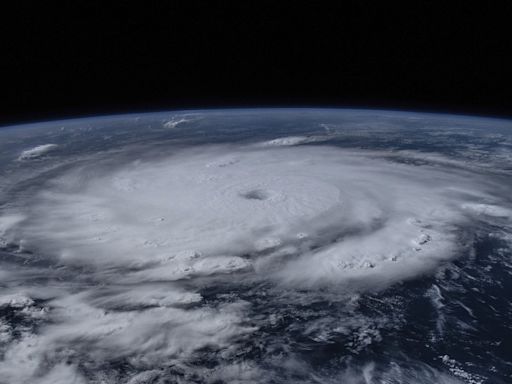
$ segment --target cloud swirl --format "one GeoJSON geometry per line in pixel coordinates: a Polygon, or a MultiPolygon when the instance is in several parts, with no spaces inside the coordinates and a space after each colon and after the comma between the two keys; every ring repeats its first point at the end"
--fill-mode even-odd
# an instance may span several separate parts
{"type": "MultiPolygon", "coordinates": [[[[265,357],[251,361],[236,358],[252,336],[274,318],[254,316],[254,303],[240,296],[221,293],[213,300],[208,295],[223,286],[236,283],[250,288],[309,293],[289,299],[292,305],[320,290],[351,296],[369,290],[378,290],[432,271],[464,250],[465,227],[485,217],[510,219],[510,211],[490,179],[466,165],[452,161],[439,167],[442,157],[418,166],[419,154],[340,149],[311,139],[284,138],[254,145],[211,145],[175,150],[168,156],[137,161],[103,164],[101,160],[77,164],[52,179],[24,206],[0,217],[0,236],[6,245],[17,246],[20,259],[26,249],[39,257],[22,268],[16,267],[19,260],[4,264],[3,272],[8,282],[0,307],[16,308],[17,317],[36,319],[37,328],[20,330],[15,339],[9,327],[0,325],[0,335],[8,344],[0,363],[1,383],[50,382],[54,383],[119,382],[121,370],[128,383],[156,382],[164,367],[195,373],[187,379],[208,382],[217,380],[266,381],[265,357]],[[202,354],[214,355],[221,363],[209,370],[199,363],[202,354]]],[[[380,337],[377,330],[369,327],[363,343],[380,337]]],[[[429,372],[429,376],[448,383],[453,379],[429,372]]],[[[286,369],[297,370],[291,357],[286,369]]],[[[344,373],[350,382],[353,372],[344,373]]]]}

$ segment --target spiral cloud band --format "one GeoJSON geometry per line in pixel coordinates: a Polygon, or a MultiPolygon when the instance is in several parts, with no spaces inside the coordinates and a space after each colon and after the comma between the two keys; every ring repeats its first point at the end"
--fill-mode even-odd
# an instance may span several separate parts
{"type": "Polygon", "coordinates": [[[307,147],[267,149],[240,149],[217,147],[204,147],[195,153],[183,152],[155,162],[139,163],[108,170],[89,178],[90,170],[86,168],[76,170],[59,178],[54,185],[40,194],[16,234],[26,247],[43,247],[47,254],[59,255],[63,264],[91,266],[97,270],[129,267],[134,270],[123,273],[123,281],[174,281],[200,275],[251,271],[254,278],[274,279],[278,283],[311,286],[338,283],[370,277],[385,280],[411,276],[435,265],[444,258],[454,256],[455,226],[464,222],[473,201],[492,201],[493,197],[484,191],[475,190],[474,182],[457,173],[394,162],[374,153],[354,152],[328,147],[307,147]]]}

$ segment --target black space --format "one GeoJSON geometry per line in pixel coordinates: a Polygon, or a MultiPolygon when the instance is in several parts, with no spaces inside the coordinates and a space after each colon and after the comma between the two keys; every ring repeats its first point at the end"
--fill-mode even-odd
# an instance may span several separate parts
{"type": "Polygon", "coordinates": [[[0,124],[85,115],[173,109],[231,106],[349,106],[392,108],[512,116],[511,3],[457,1],[447,2],[415,1],[406,6],[377,1],[340,1],[335,7],[326,2],[269,2],[241,1],[229,3],[212,1],[197,2],[185,1],[110,2],[72,1],[58,3],[21,1],[0,11],[1,36],[0,79],[1,83],[0,124]]]}

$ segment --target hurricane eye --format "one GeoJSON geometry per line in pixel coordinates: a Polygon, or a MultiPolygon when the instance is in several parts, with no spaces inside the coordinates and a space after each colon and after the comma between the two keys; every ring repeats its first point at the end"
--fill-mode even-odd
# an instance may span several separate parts
{"type": "Polygon", "coordinates": [[[268,199],[269,195],[266,191],[259,189],[255,189],[240,194],[242,198],[250,200],[264,200],[268,199]]]}

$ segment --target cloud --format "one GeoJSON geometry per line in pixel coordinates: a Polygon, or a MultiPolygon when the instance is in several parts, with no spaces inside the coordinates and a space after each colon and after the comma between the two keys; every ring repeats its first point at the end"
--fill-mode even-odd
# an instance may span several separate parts
{"type": "Polygon", "coordinates": [[[176,128],[181,125],[197,121],[200,117],[202,115],[198,114],[183,114],[181,115],[177,115],[173,116],[169,119],[163,122],[163,127],[172,129],[176,128]]]}
{"type": "Polygon", "coordinates": [[[174,118],[170,120],[165,122],[163,125],[165,128],[175,128],[179,125],[181,124],[189,121],[188,119],[182,118],[176,119],[174,118]]]}
{"type": "Polygon", "coordinates": [[[59,146],[56,144],[43,144],[45,145],[40,145],[33,148],[22,151],[19,157],[18,156],[18,160],[30,160],[38,158],[56,149],[59,146]]]}
{"type": "Polygon", "coordinates": [[[279,138],[264,142],[265,143],[260,143],[261,146],[292,146],[294,145],[306,143],[312,141],[312,139],[308,137],[304,136],[289,136],[291,137],[287,137],[279,138]]]}
{"type": "MultiPolygon", "coordinates": [[[[458,255],[466,226],[476,217],[494,219],[509,215],[506,198],[500,195],[493,180],[461,163],[451,168],[431,156],[418,166],[419,153],[396,153],[341,149],[329,146],[294,145],[306,142],[301,138],[286,138],[249,146],[223,145],[175,150],[172,155],[133,162],[80,162],[44,185],[40,192],[18,210],[0,218],[0,236],[11,244],[23,244],[23,248],[40,255],[39,264],[18,267],[2,265],[4,271],[13,271],[17,283],[0,300],[0,304],[16,314],[43,306],[47,322],[11,341],[11,329],[0,323],[0,334],[9,343],[0,366],[0,373],[12,383],[25,383],[40,377],[42,382],[87,382],[83,373],[100,371],[107,361],[120,361],[145,372],[131,375],[131,383],[157,378],[156,369],[167,364],[218,380],[258,381],[262,374],[259,366],[238,357],[238,348],[270,320],[253,315],[253,302],[219,291],[233,283],[250,290],[265,286],[285,292],[312,292],[325,289],[352,295],[365,290],[375,290],[429,272],[458,255]],[[195,360],[212,356],[221,363],[215,367],[198,369],[195,360]]],[[[353,346],[354,350],[379,340],[381,333],[373,324],[364,323],[353,346]]],[[[344,372],[354,382],[373,375],[374,368],[366,367],[363,373],[344,372]]],[[[311,323],[306,335],[319,338],[326,337],[311,323]]],[[[356,326],[349,322],[338,333],[353,333],[356,326]]],[[[451,380],[437,373],[431,375],[447,382],[451,380]]]]}
{"type": "Polygon", "coordinates": [[[440,261],[455,255],[457,226],[465,223],[468,204],[454,189],[471,190],[471,201],[489,199],[487,191],[479,190],[464,172],[446,172],[441,168],[395,163],[372,157],[372,153],[346,151],[328,147],[300,147],[269,149],[228,149],[234,161],[224,162],[226,149],[211,146],[200,153],[181,153],[163,160],[133,165],[98,173],[97,177],[76,181],[74,172],[63,176],[56,185],[40,194],[26,213],[28,219],[18,229],[19,238],[50,253],[59,255],[62,263],[89,265],[99,268],[131,266],[138,269],[129,276],[157,273],[159,279],[177,280],[197,275],[245,270],[254,264],[261,270],[272,270],[275,262],[281,263],[280,271],[271,275],[278,279],[308,286],[371,276],[404,278],[435,266],[440,261]],[[295,255],[283,264],[276,255],[287,250],[295,255]],[[264,249],[275,250],[259,256],[264,249]],[[239,258],[245,254],[254,254],[254,257],[239,258]]]}
{"type": "Polygon", "coordinates": [[[462,207],[472,213],[477,215],[481,215],[493,217],[510,218],[512,217],[512,210],[507,208],[490,204],[478,203],[469,203],[461,205],[462,207]]]}
{"type": "Polygon", "coordinates": [[[86,384],[87,382],[84,377],[77,372],[75,367],[61,363],[53,367],[50,372],[36,382],[40,384],[86,384]]]}
{"type": "Polygon", "coordinates": [[[174,359],[181,361],[191,357],[194,351],[207,347],[216,348],[226,348],[236,341],[236,337],[242,337],[255,329],[241,325],[245,304],[238,302],[223,305],[216,309],[207,307],[186,310],[177,308],[161,307],[138,310],[107,311],[90,303],[104,305],[105,301],[97,300],[87,301],[87,292],[75,295],[69,295],[51,302],[53,322],[42,329],[40,335],[27,334],[8,349],[0,366],[3,378],[10,383],[21,383],[40,376],[49,365],[55,372],[49,374],[48,377],[71,377],[72,372],[67,367],[64,371],[58,365],[65,361],[87,362],[89,366],[99,367],[107,360],[128,359],[133,366],[143,368],[148,365],[158,365],[174,359]]]}

